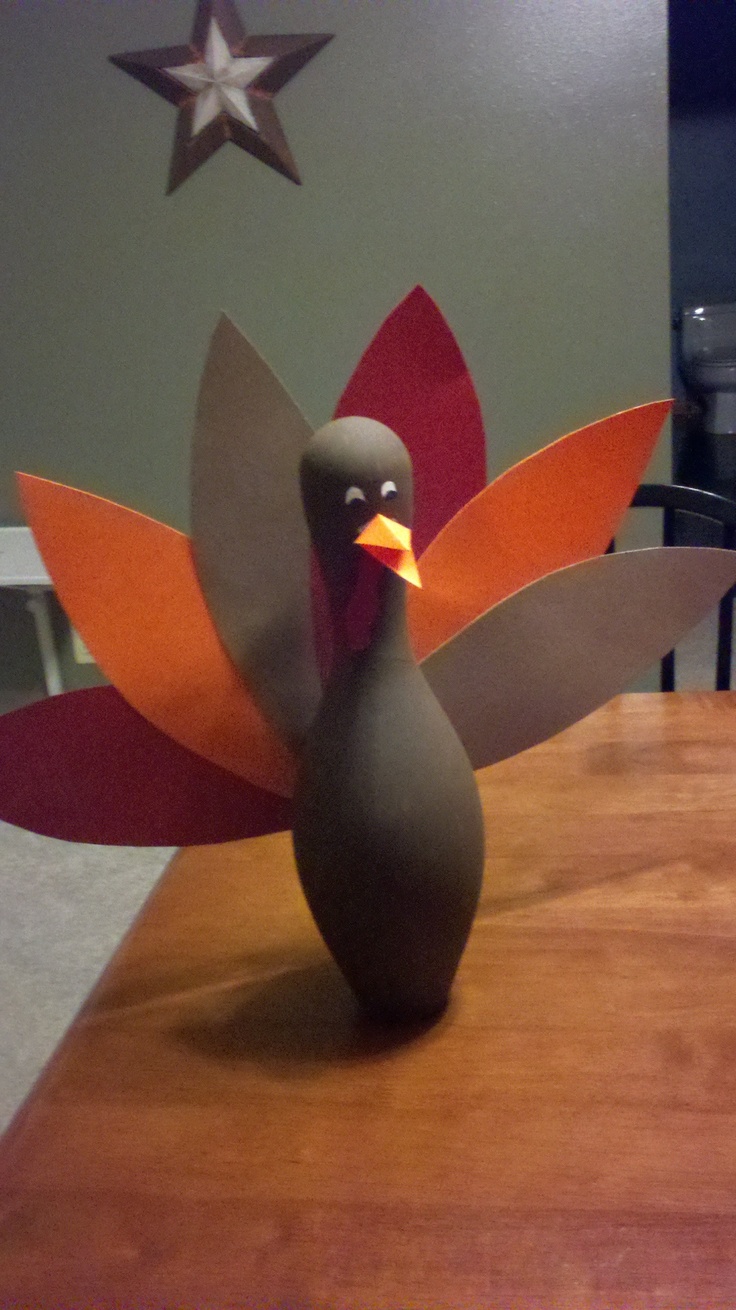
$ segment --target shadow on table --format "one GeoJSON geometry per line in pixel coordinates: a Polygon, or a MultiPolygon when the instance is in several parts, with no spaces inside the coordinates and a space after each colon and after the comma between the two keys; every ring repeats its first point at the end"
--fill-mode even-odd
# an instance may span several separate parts
{"type": "Polygon", "coordinates": [[[245,1061],[278,1067],[280,1072],[302,1075],[307,1066],[317,1067],[330,1063],[350,1063],[385,1055],[425,1037],[443,1023],[449,1011],[438,1020],[399,1024],[384,1023],[363,1013],[336,966],[321,957],[310,964],[285,970],[270,978],[227,989],[208,999],[208,1012],[174,1030],[177,1038],[208,1058],[228,1063],[245,1061]]]}

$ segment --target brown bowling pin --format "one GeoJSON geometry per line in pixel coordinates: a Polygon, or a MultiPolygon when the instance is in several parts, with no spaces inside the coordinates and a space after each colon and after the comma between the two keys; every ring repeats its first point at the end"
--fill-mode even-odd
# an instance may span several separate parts
{"type": "Polygon", "coordinates": [[[349,418],[330,423],[313,436],[302,460],[301,481],[305,511],[329,599],[334,639],[332,670],[315,720],[308,734],[296,797],[293,837],[299,875],[312,912],[329,949],[364,1007],[376,1014],[399,1021],[429,1017],[443,1010],[476,911],[483,866],[483,822],[475,778],[464,748],[413,658],[408,637],[405,598],[406,584],[419,581],[410,544],[412,476],[409,454],[396,434],[372,419],[349,418]]]}

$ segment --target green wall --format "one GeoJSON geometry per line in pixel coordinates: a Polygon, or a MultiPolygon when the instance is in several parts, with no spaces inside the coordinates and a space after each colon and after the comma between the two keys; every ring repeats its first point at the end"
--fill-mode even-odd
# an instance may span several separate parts
{"type": "Polygon", "coordinates": [[[665,0],[242,0],[240,13],[251,32],[330,31],[337,37],[277,98],[277,107],[305,182],[301,189],[229,145],[170,197],[164,194],[175,119],[175,109],[106,62],[107,54],[188,40],[195,0],[5,0],[0,17],[3,52],[2,107],[3,356],[0,521],[20,521],[11,474],[16,466],[106,494],[186,528],[188,447],[199,370],[217,313],[224,308],[260,347],[315,425],[325,421],[356,359],[383,316],[418,281],[442,304],[472,368],[487,419],[492,474],[560,433],[610,411],[668,393],[668,342],[665,0]]]}

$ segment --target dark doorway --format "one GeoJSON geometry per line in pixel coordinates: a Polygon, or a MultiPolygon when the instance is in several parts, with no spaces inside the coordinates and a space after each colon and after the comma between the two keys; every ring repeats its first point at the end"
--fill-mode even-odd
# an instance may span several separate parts
{"type": "Polygon", "coordinates": [[[732,0],[669,0],[671,284],[673,341],[673,387],[676,400],[673,428],[673,479],[736,497],[736,436],[715,436],[704,431],[702,405],[697,395],[687,391],[680,372],[680,326],[683,306],[736,303],[736,3],[732,0]]]}

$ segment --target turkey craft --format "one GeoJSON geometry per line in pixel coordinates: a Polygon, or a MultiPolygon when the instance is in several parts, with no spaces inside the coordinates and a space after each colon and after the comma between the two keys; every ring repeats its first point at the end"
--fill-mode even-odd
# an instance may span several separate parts
{"type": "Polygon", "coordinates": [[[617,414],[559,439],[485,486],[485,441],[474,387],[450,330],[427,294],[417,287],[393,312],[363,356],[329,423],[315,434],[256,351],[224,316],[214,334],[200,389],[193,450],[192,538],[96,496],[28,475],[19,476],[27,516],[64,608],[113,686],[66,693],[0,719],[0,818],[45,834],[78,841],[178,845],[224,841],[292,828],[299,875],[323,936],[359,998],[371,1010],[400,1017],[433,1014],[443,1007],[477,907],[483,860],[482,818],[473,771],[543,740],[602,704],[663,654],[736,582],[736,560],[730,551],[668,548],[603,555],[641,478],[669,406],[661,401],[617,414]]]}

